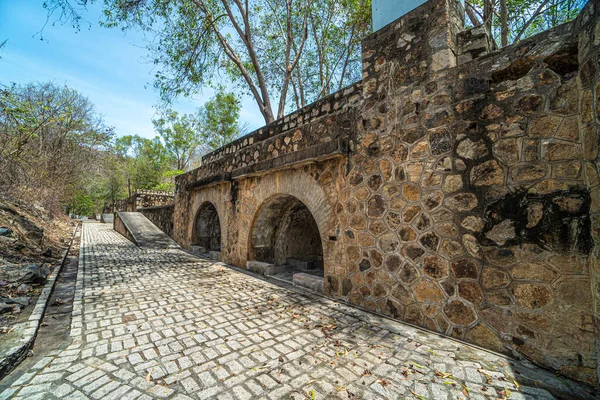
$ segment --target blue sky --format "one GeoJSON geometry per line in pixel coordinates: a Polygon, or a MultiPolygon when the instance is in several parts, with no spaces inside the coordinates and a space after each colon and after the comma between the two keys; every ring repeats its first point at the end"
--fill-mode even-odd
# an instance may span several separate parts
{"type": "MultiPolygon", "coordinates": [[[[145,61],[148,54],[144,47],[144,39],[141,33],[102,28],[97,24],[101,11],[100,2],[89,7],[82,14],[91,24],[91,28],[83,22],[79,33],[70,25],[52,24],[53,18],[43,31],[43,41],[37,34],[46,22],[46,11],[42,6],[43,0],[0,0],[0,42],[8,38],[8,42],[0,54],[0,83],[5,84],[12,82],[23,84],[34,81],[53,81],[74,88],[89,98],[104,117],[107,124],[116,127],[117,135],[136,134],[147,137],[154,137],[151,119],[157,115],[155,106],[158,102],[159,95],[152,87],[153,66],[145,61]]],[[[250,131],[264,125],[264,121],[252,99],[244,97],[242,101],[241,123],[247,122],[250,131]]],[[[212,95],[211,89],[205,89],[202,95],[192,99],[180,99],[172,107],[182,113],[192,113],[212,95]]]]}

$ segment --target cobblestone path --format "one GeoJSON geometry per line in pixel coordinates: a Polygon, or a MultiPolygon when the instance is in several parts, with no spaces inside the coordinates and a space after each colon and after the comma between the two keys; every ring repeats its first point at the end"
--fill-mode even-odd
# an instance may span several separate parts
{"type": "Polygon", "coordinates": [[[84,223],[71,336],[74,342],[65,350],[44,358],[0,395],[0,399],[141,399],[158,398],[181,399],[264,399],[385,398],[448,399],[532,399],[554,398],[544,388],[586,397],[585,388],[541,370],[537,370],[485,351],[317,297],[277,286],[217,264],[204,261],[177,250],[157,251],[137,248],[105,224],[84,223]]]}

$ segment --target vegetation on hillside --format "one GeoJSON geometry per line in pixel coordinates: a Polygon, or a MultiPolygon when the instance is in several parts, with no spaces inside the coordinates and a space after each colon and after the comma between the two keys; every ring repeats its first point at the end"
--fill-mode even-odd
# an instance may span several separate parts
{"type": "Polygon", "coordinates": [[[0,86],[0,153],[0,190],[17,201],[36,202],[55,214],[92,215],[101,211],[103,206],[125,197],[133,190],[142,189],[172,190],[174,176],[199,165],[201,155],[230,141],[239,135],[239,103],[233,94],[220,92],[195,114],[183,115],[168,109],[154,121],[156,136],[152,139],[128,135],[116,137],[113,129],[107,126],[91,102],[81,94],[72,89],[52,83],[36,83],[36,84],[0,86]]]}

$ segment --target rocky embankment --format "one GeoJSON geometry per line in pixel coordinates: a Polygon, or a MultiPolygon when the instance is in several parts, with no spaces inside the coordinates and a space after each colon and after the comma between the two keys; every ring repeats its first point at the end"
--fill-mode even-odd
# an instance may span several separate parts
{"type": "Polygon", "coordinates": [[[72,232],[74,222],[63,216],[54,216],[38,204],[28,205],[8,199],[0,198],[0,342],[3,334],[9,333],[14,325],[26,319],[34,304],[48,276],[54,267],[59,264],[63,252],[66,248],[72,232]]]}

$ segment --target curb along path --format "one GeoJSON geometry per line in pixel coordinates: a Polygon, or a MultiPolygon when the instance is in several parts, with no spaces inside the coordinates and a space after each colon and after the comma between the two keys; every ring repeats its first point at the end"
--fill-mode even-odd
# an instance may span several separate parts
{"type": "Polygon", "coordinates": [[[83,225],[80,256],[71,327],[72,344],[65,350],[41,360],[0,395],[0,399],[149,399],[153,398],[196,399],[364,398],[469,399],[552,399],[552,393],[590,398],[590,389],[494,354],[314,296],[279,287],[189,255],[179,250],[151,250],[138,248],[114,231],[109,225],[89,222],[83,225]]]}
{"type": "Polygon", "coordinates": [[[20,364],[27,355],[33,346],[39,331],[41,323],[48,307],[48,302],[54,290],[58,278],[68,260],[68,255],[70,251],[78,229],[81,223],[77,223],[74,228],[68,245],[61,258],[60,264],[55,267],[48,277],[46,282],[37,299],[33,310],[27,322],[23,324],[24,328],[20,327],[23,331],[21,336],[16,344],[0,361],[0,380],[7,375],[20,364]]]}

